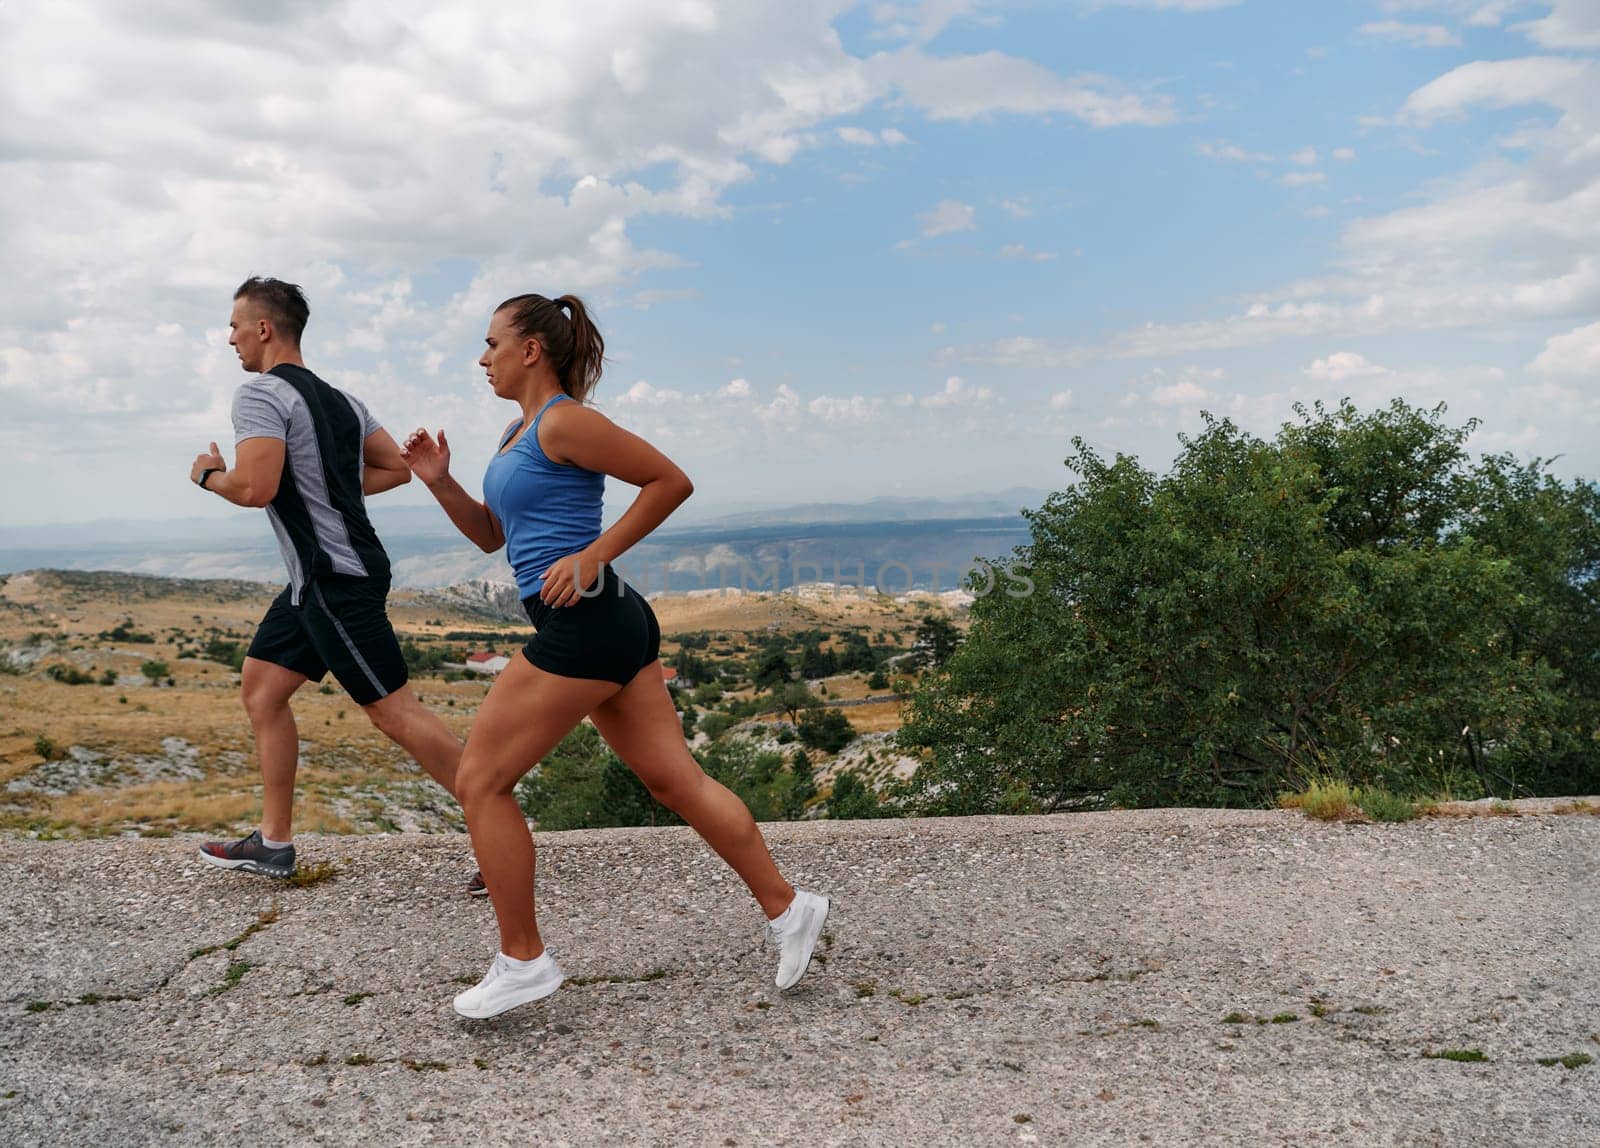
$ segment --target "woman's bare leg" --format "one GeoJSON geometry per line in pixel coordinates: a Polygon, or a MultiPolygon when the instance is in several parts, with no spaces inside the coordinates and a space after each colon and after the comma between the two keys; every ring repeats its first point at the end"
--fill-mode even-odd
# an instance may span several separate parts
{"type": "Polygon", "coordinates": [[[705,774],[687,747],[681,721],[664,684],[659,661],[640,671],[628,685],[588,713],[603,738],[646,786],[654,798],[683,818],[743,879],[770,920],[781,914],[794,898],[794,888],[781,876],[747,807],[733,792],[705,774]]]}
{"type": "Polygon", "coordinates": [[[499,925],[502,953],[523,960],[539,957],[544,950],[536,924],[534,896],[534,844],[514,791],[518,780],[560,743],[585,715],[618,691],[616,683],[563,677],[537,669],[520,652],[498,677],[474,720],[456,776],[457,795],[465,814],[474,849],[499,925]]]}

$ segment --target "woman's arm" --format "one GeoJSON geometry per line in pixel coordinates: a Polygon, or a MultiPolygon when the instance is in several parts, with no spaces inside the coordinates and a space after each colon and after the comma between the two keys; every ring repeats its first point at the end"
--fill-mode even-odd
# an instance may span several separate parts
{"type": "Polygon", "coordinates": [[[671,460],[643,439],[619,427],[597,411],[574,403],[563,403],[551,409],[541,421],[539,445],[549,458],[613,476],[641,488],[625,514],[580,554],[562,560],[548,571],[541,597],[550,605],[567,605],[578,597],[577,587],[589,587],[600,564],[610,564],[655,529],[694,492],[692,482],[671,460]]]}
{"type": "Polygon", "coordinates": [[[412,473],[422,480],[458,529],[484,552],[493,552],[504,545],[504,535],[501,526],[487,506],[471,497],[448,473],[450,453],[444,430],[439,431],[437,441],[425,429],[419,428],[407,440],[400,453],[412,473]]]}

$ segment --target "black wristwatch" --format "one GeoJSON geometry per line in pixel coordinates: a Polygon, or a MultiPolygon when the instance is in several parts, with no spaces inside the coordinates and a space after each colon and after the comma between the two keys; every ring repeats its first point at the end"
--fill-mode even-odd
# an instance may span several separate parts
{"type": "Polygon", "coordinates": [[[201,488],[205,490],[207,481],[212,474],[219,472],[226,468],[216,467],[218,468],[207,468],[203,470],[196,484],[201,488]]]}

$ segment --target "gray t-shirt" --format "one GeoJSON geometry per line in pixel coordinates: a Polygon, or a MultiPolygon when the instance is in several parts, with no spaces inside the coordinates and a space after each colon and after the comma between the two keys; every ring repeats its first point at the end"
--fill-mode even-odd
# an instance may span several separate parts
{"type": "Polygon", "coordinates": [[[292,599],[297,605],[306,582],[324,576],[388,578],[389,561],[366,514],[362,486],[365,439],[382,428],[360,400],[326,383],[302,366],[282,364],[238,387],[231,407],[236,444],[252,438],[273,438],[285,443],[285,461],[278,492],[267,511],[290,575],[292,599]]]}

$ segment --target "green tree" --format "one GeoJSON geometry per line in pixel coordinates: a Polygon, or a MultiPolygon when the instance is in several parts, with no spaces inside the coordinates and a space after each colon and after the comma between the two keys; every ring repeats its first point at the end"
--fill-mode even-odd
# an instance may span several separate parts
{"type": "Polygon", "coordinates": [[[804,681],[785,683],[775,691],[774,696],[790,722],[797,722],[802,710],[818,704],[818,699],[804,681]]]}
{"type": "Polygon", "coordinates": [[[151,660],[143,662],[140,668],[142,674],[150,680],[152,684],[169,676],[170,670],[168,665],[165,661],[151,660]]]}
{"type": "Polygon", "coordinates": [[[928,615],[922,619],[917,628],[913,647],[922,655],[921,663],[935,667],[942,666],[954,652],[961,640],[960,632],[949,619],[935,615],[928,615]]]}
{"type": "MultiPolygon", "coordinates": [[[[685,644],[667,663],[677,670],[681,681],[698,687],[710,682],[715,672],[711,661],[695,652],[694,648],[685,644]]],[[[705,647],[702,642],[699,648],[705,647]]]]}
{"type": "Polygon", "coordinates": [[[844,770],[835,777],[828,805],[829,818],[841,820],[877,818],[883,816],[884,812],[873,789],[854,771],[844,770]]]}
{"type": "Polygon", "coordinates": [[[852,632],[846,636],[837,656],[837,672],[876,671],[881,664],[882,659],[878,652],[874,650],[864,635],[858,632],[852,632]]]}
{"type": "Polygon", "coordinates": [[[818,642],[813,642],[802,648],[799,670],[799,676],[803,679],[817,679],[833,675],[839,671],[838,658],[832,650],[824,651],[818,642]]]}
{"type": "Polygon", "coordinates": [[[1600,502],[1591,483],[1563,485],[1534,464],[1469,459],[1464,443],[1476,424],[1446,425],[1442,407],[1423,412],[1398,401],[1376,412],[1314,407],[1266,442],[1210,417],[1163,478],[1121,455],[1108,464],[1079,442],[1070,461],[1080,480],[1028,515],[1033,539],[1005,566],[1032,581],[1032,594],[990,593],[974,602],[972,629],[941,672],[928,673],[909,706],[901,743],[922,748],[929,762],[918,774],[920,801],[931,812],[969,812],[1184,803],[1255,804],[1322,774],[1400,791],[1425,792],[1445,775],[1475,774],[1487,792],[1590,791],[1600,779],[1595,652],[1600,634],[1600,502]]]}
{"type": "Polygon", "coordinates": [[[843,713],[837,709],[812,704],[798,718],[797,731],[804,746],[829,754],[836,753],[850,743],[856,736],[853,728],[843,713]]]}
{"type": "Polygon", "coordinates": [[[794,753],[790,763],[790,772],[792,781],[788,795],[788,804],[784,811],[787,818],[791,820],[802,818],[809,803],[816,797],[818,792],[814,774],[809,757],[802,747],[794,753]]]}
{"type": "Polygon", "coordinates": [[[786,807],[792,804],[788,791],[792,785],[792,774],[784,768],[783,757],[775,752],[759,750],[745,738],[729,738],[709,746],[700,757],[705,772],[735,793],[746,804],[757,821],[784,820],[786,807]]]}
{"type": "Polygon", "coordinates": [[[780,648],[768,647],[759,653],[754,662],[750,678],[756,689],[767,689],[792,680],[793,672],[787,653],[780,648]]]}
{"type": "Polygon", "coordinates": [[[518,786],[517,795],[523,810],[546,830],[682,823],[673,813],[656,803],[636,776],[611,752],[592,725],[582,724],[575,728],[518,786]]]}

